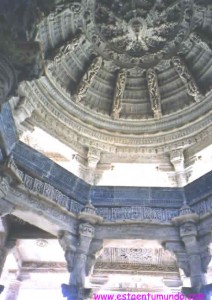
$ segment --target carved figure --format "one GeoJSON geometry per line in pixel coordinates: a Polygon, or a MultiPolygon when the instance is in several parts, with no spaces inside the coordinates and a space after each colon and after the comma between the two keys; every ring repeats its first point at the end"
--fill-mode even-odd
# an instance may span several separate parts
{"type": "Polygon", "coordinates": [[[201,96],[197,86],[194,80],[189,72],[187,68],[183,62],[180,57],[176,57],[176,56],[172,58],[172,62],[174,66],[175,69],[179,75],[182,81],[186,84],[188,93],[189,95],[193,96],[196,102],[199,102],[201,98],[201,96]]]}
{"type": "Polygon", "coordinates": [[[114,98],[113,103],[112,111],[111,115],[114,119],[118,119],[121,111],[122,105],[122,100],[124,92],[126,81],[126,74],[125,70],[123,70],[118,73],[116,85],[114,98]]]}
{"type": "Polygon", "coordinates": [[[86,94],[89,87],[93,81],[98,72],[101,67],[102,63],[102,58],[100,57],[98,57],[94,59],[88,70],[83,77],[83,78],[77,90],[76,95],[76,102],[78,103],[82,101],[86,94]]]}
{"type": "Polygon", "coordinates": [[[152,69],[148,69],[147,72],[147,80],[149,93],[152,109],[155,118],[158,119],[160,118],[162,114],[161,109],[161,100],[160,95],[157,78],[156,72],[152,69]]]}

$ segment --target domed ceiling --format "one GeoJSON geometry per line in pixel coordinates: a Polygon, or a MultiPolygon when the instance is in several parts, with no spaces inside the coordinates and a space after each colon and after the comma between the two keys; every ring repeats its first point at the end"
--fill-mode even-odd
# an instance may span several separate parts
{"type": "Polygon", "coordinates": [[[93,147],[102,152],[113,153],[123,153],[127,151],[161,153],[178,148],[186,148],[205,139],[211,140],[212,80],[212,5],[208,1],[176,0],[113,0],[90,0],[72,1],[59,2],[56,9],[41,21],[37,26],[36,40],[40,42],[45,64],[45,72],[40,79],[30,82],[23,82],[19,89],[21,100],[26,99],[34,112],[30,122],[43,128],[83,154],[85,148],[93,147]]]}

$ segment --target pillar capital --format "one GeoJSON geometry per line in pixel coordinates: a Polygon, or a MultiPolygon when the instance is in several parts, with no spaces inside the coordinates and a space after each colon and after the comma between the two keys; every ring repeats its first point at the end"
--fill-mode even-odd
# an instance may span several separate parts
{"type": "Polygon", "coordinates": [[[81,223],[79,226],[79,233],[80,237],[84,238],[85,237],[91,238],[92,239],[94,237],[95,229],[91,224],[87,223],[81,223]]]}
{"type": "Polygon", "coordinates": [[[104,219],[96,214],[96,209],[92,204],[91,200],[89,200],[86,205],[85,205],[81,211],[78,216],[79,219],[90,224],[94,224],[99,223],[104,219]]]}
{"type": "Polygon", "coordinates": [[[199,215],[195,213],[191,210],[190,206],[185,203],[184,203],[182,207],[180,208],[180,212],[179,216],[173,218],[172,221],[173,224],[180,227],[180,235],[185,236],[183,235],[188,235],[194,233],[195,233],[196,224],[199,220],[199,215]]]}

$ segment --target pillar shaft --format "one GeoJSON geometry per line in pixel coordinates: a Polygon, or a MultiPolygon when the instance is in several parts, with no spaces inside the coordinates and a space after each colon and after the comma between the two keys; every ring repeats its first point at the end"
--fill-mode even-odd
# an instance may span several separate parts
{"type": "Polygon", "coordinates": [[[11,280],[7,289],[6,294],[5,300],[17,300],[18,298],[19,292],[21,285],[21,281],[17,280],[18,279],[15,279],[11,280]]]}

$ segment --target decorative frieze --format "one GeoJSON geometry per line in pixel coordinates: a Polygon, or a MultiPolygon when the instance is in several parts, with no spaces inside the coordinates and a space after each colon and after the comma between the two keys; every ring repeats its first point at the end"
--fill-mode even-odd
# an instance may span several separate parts
{"type": "Polygon", "coordinates": [[[160,271],[173,272],[178,270],[176,259],[174,255],[170,252],[164,250],[160,248],[138,248],[140,249],[132,248],[105,248],[102,254],[99,256],[95,265],[95,270],[101,269],[102,270],[117,270],[122,269],[122,271],[140,271],[138,270],[147,271],[160,271]]]}
{"type": "MultiPolygon", "coordinates": [[[[170,222],[172,218],[178,216],[180,212],[179,209],[173,208],[158,208],[143,206],[107,207],[102,207],[98,206],[95,207],[97,215],[103,218],[107,222],[120,222],[129,220],[136,221],[146,221],[163,223],[170,222]]],[[[64,194],[49,184],[45,183],[38,179],[30,176],[19,170],[20,177],[22,178],[24,186],[30,191],[36,194],[46,198],[67,210],[75,214],[79,214],[82,210],[84,206],[80,203],[64,194]]],[[[201,216],[206,214],[212,210],[212,196],[208,196],[202,200],[191,205],[193,211],[201,216]]]]}
{"type": "MultiPolygon", "coordinates": [[[[105,143],[113,146],[117,144],[123,147],[130,146],[138,147],[146,145],[149,148],[156,145],[159,153],[161,149],[171,147],[176,149],[176,139],[177,141],[177,146],[183,146],[183,147],[194,144],[211,134],[210,128],[211,124],[211,117],[210,115],[187,127],[177,130],[179,131],[159,135],[161,136],[154,136],[154,135],[146,137],[138,135],[138,136],[133,135],[133,136],[119,134],[119,136],[115,135],[110,135],[101,131],[101,132],[93,128],[92,129],[76,122],[71,118],[67,117],[64,113],[57,109],[48,99],[47,95],[44,96],[40,89],[43,90],[41,82],[37,83],[33,82],[31,86],[38,102],[38,110],[48,127],[52,127],[55,131],[59,131],[58,127],[62,126],[64,132],[64,126],[72,129],[78,140],[80,139],[78,135],[80,132],[80,137],[85,136],[89,139],[91,144],[96,141],[105,143]],[[58,120],[56,128],[55,124],[56,120],[58,120]],[[163,146],[165,142],[166,146],[163,146]],[[197,134],[196,132],[201,132],[197,134]]],[[[105,120],[98,118],[98,126],[107,125],[107,129],[119,131],[120,128],[112,123],[105,123],[105,120]]],[[[142,123],[142,125],[137,125],[136,129],[141,133],[148,128],[148,132],[151,133],[151,126],[142,123]]],[[[127,127],[127,133],[134,133],[134,125],[127,127]]],[[[192,118],[195,118],[197,112],[199,116],[200,110],[191,112],[192,118]]],[[[203,104],[207,106],[207,112],[211,107],[211,103],[207,101],[203,104]]],[[[188,115],[182,117],[188,124],[188,115]]],[[[178,120],[175,120],[175,126],[180,126],[178,120]]],[[[168,125],[163,122],[163,127],[168,125]]],[[[126,129],[124,124],[124,128],[121,128],[122,131],[126,129]]],[[[81,116],[77,114],[77,116],[80,120],[81,116]]],[[[97,116],[91,116],[95,119],[97,116]]],[[[85,116],[83,113],[83,119],[85,116]]],[[[153,125],[155,131],[155,124],[154,126],[153,125]]],[[[66,139],[67,141],[67,134],[66,139]]]]}

